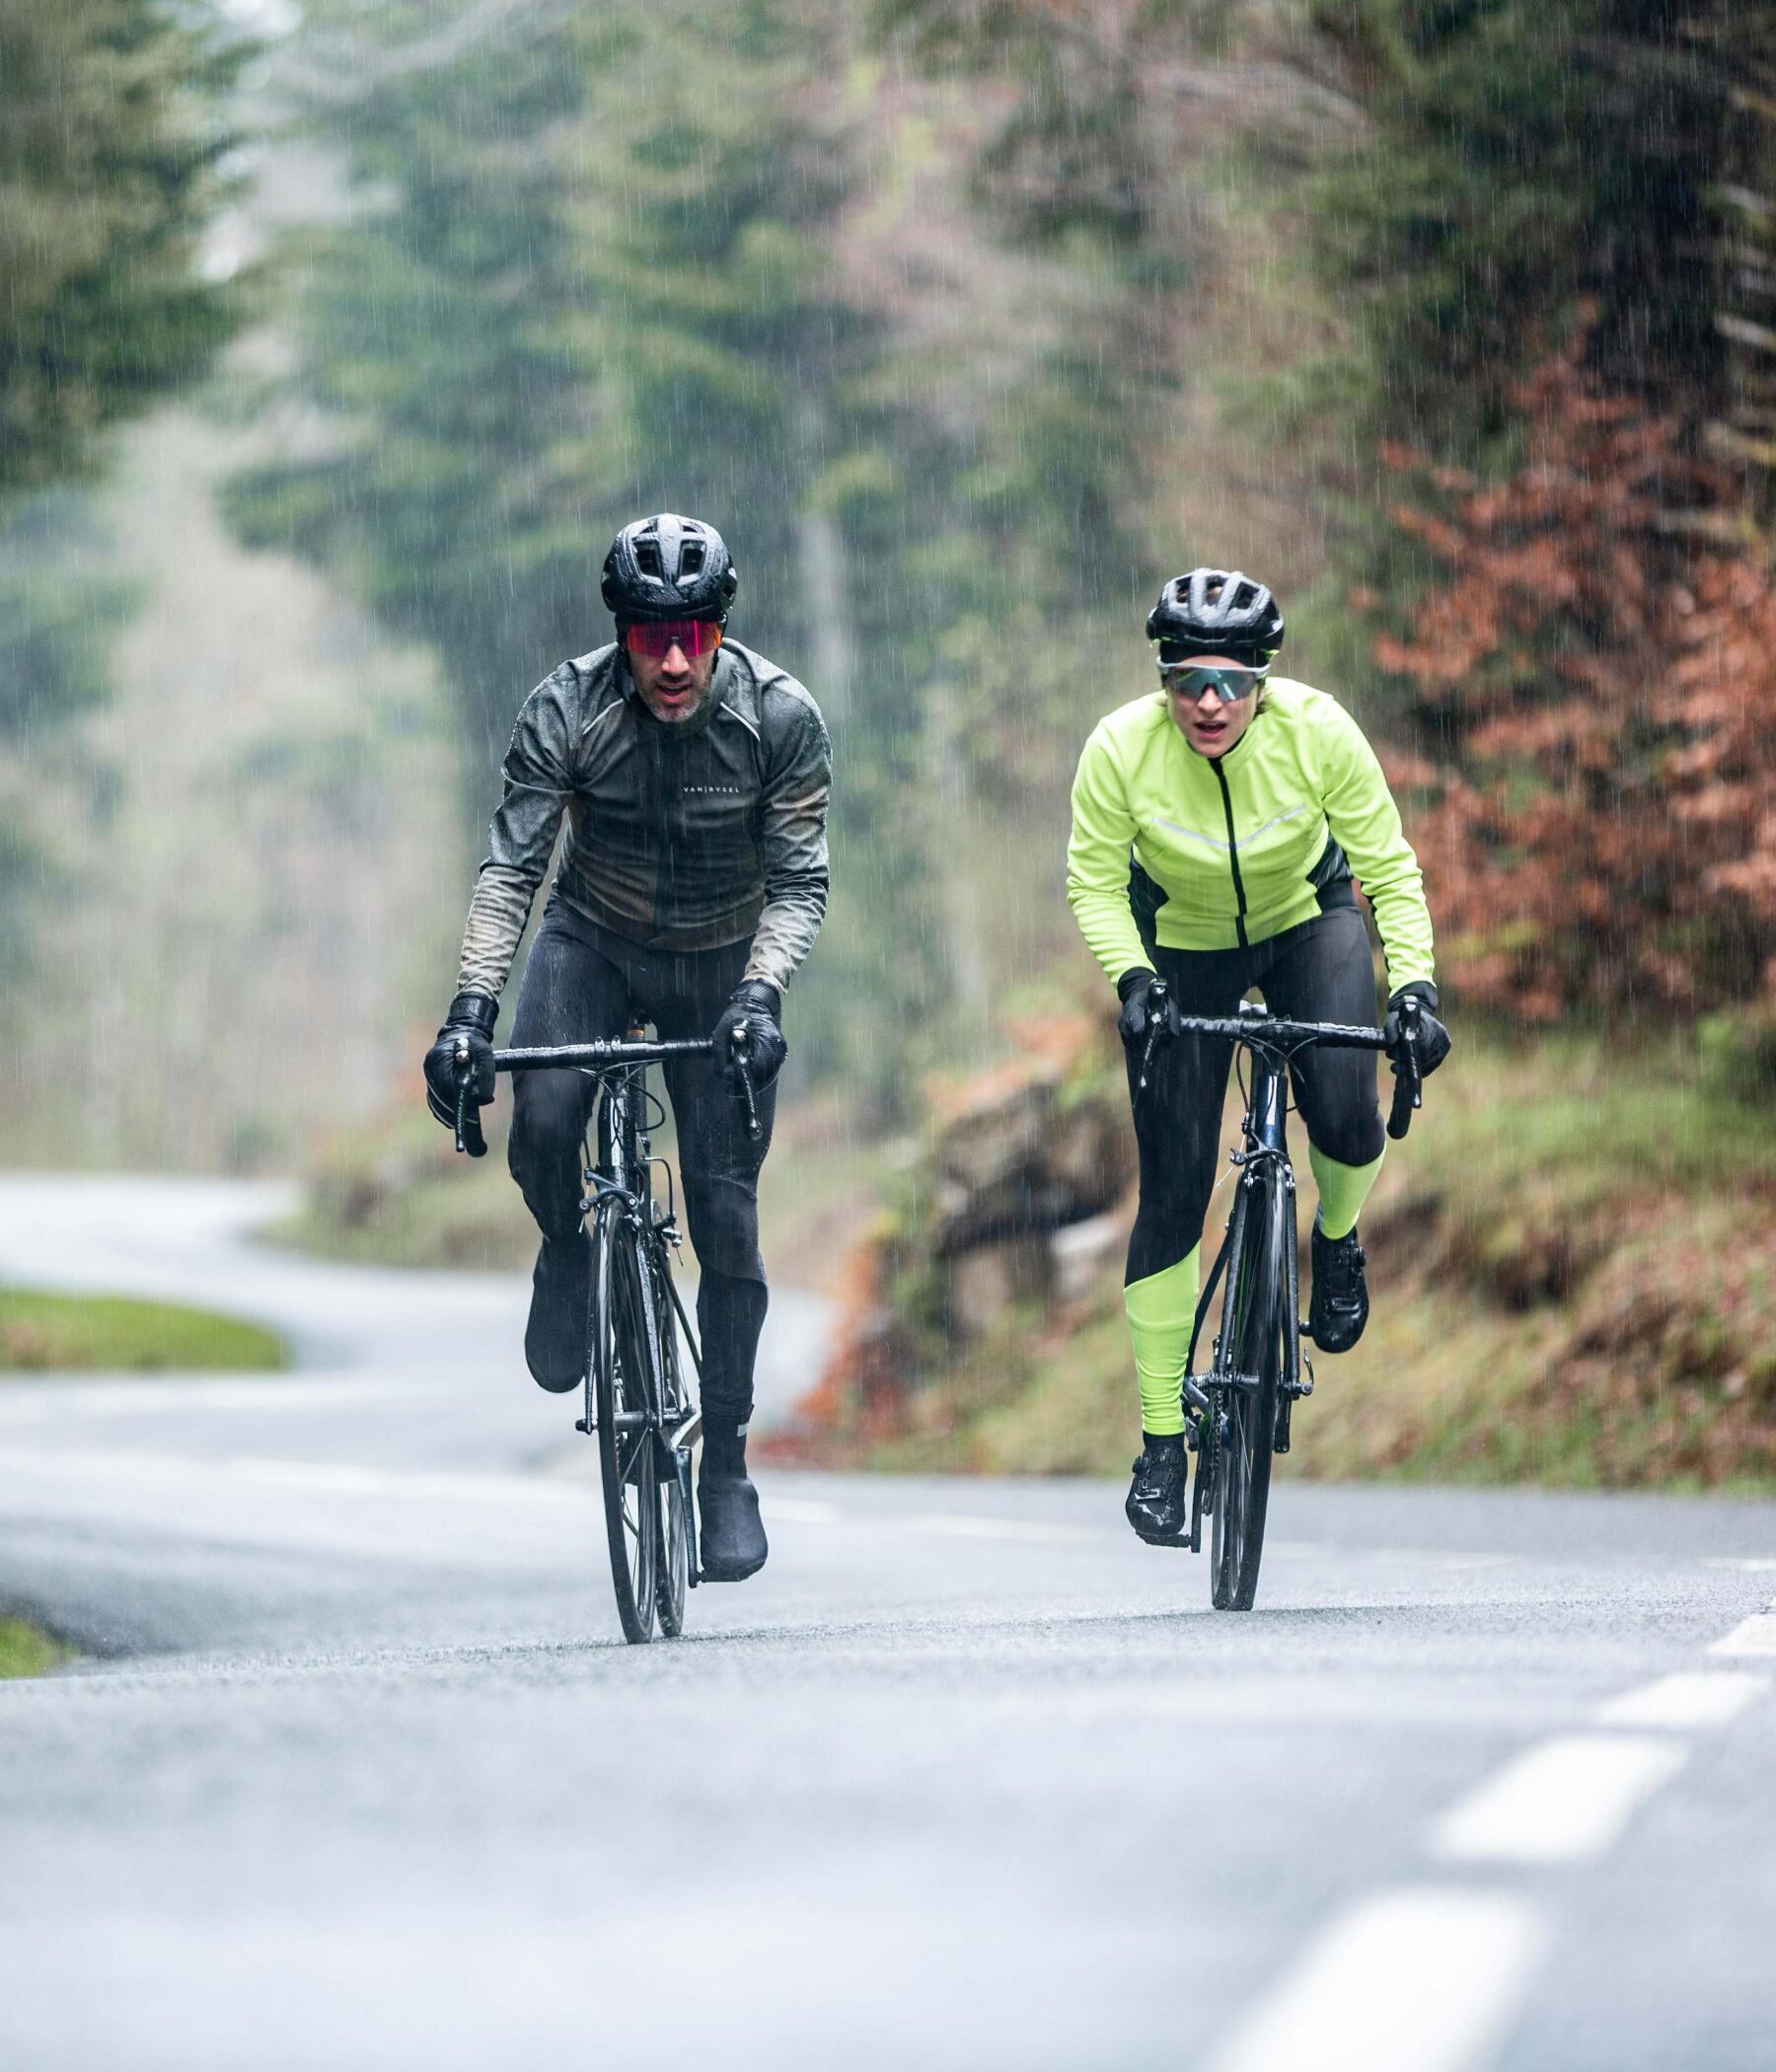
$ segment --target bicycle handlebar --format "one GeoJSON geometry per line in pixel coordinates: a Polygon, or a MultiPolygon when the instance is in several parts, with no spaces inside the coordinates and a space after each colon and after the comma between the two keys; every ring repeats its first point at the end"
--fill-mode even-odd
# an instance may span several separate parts
{"type": "Polygon", "coordinates": [[[1418,1054],[1420,1001],[1410,995],[1401,1004],[1400,1041],[1391,1047],[1383,1030],[1369,1027],[1295,1021],[1272,1016],[1267,1009],[1243,1005],[1238,1017],[1199,1017],[1167,1014],[1170,993],[1162,980],[1155,980],[1147,991],[1150,1021],[1136,1090],[1147,1088],[1148,1067],[1160,1038],[1173,1032],[1221,1038],[1262,1050],[1285,1049],[1313,1043],[1331,1048],[1366,1049],[1388,1054],[1395,1064],[1397,1077],[1387,1125],[1387,1135],[1396,1141],[1407,1136],[1412,1112],[1422,1106],[1422,1075],[1418,1054]]]}
{"type": "MultiPolygon", "coordinates": [[[[714,1039],[677,1039],[649,1042],[625,1039],[602,1039],[579,1044],[510,1048],[493,1052],[494,1071],[511,1073],[544,1069],[602,1069],[621,1066],[642,1066],[675,1058],[713,1055],[714,1039]]],[[[484,1155],[486,1147],[480,1121],[479,1106],[470,1100],[470,1047],[466,1037],[459,1037],[453,1056],[457,1085],[456,1149],[475,1157],[484,1155]]],[[[736,1034],[732,1057],[746,1110],[749,1138],[756,1143],[762,1134],[748,1062],[752,1045],[743,1026],[736,1034]]]]}
{"type": "Polygon", "coordinates": [[[512,1048],[493,1052],[495,1071],[513,1073],[541,1069],[600,1068],[622,1065],[643,1065],[681,1056],[710,1055],[714,1048],[712,1039],[680,1039],[652,1042],[624,1039],[606,1039],[571,1045],[512,1048]]]}

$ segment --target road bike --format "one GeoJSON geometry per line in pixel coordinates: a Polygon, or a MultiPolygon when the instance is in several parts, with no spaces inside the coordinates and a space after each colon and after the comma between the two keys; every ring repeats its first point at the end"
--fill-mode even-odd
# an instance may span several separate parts
{"type": "Polygon", "coordinates": [[[1137,1088],[1144,1091],[1155,1044],[1164,1037],[1217,1037],[1237,1044],[1252,1062],[1238,1147],[1230,1158],[1239,1175],[1224,1235],[1198,1301],[1181,1386],[1187,1447],[1195,1456],[1189,1532],[1170,1543],[1201,1552],[1203,1518],[1211,1518],[1211,1598],[1217,1609],[1250,1610],[1255,1600],[1267,1514],[1273,1454],[1290,1451],[1293,1404],[1313,1391],[1313,1369],[1301,1343],[1295,1176],[1287,1148],[1288,1064],[1295,1052],[1316,1045],[1389,1053],[1398,1073],[1387,1128],[1395,1140],[1403,1138],[1422,1099],[1418,1000],[1403,1001],[1397,1042],[1378,1029],[1286,1020],[1249,1001],[1231,1019],[1168,1015],[1169,993],[1160,981],[1148,990],[1149,1029],[1137,1088]],[[1199,1341],[1218,1287],[1225,1279],[1209,1369],[1195,1371],[1199,1341]]]}
{"type": "MultiPolygon", "coordinates": [[[[701,1355],[672,1272],[672,1258],[682,1244],[669,1162],[653,1154],[650,1133],[665,1123],[664,1105],[646,1085],[647,1069],[668,1059],[712,1056],[712,1040],[649,1041],[638,1027],[619,1039],[494,1051],[494,1071],[576,1070],[598,1079],[595,1157],[583,1147],[582,1166],[587,1192],[580,1204],[592,1249],[583,1410],[575,1429],[598,1442],[607,1540],[618,1612],[626,1640],[634,1645],[682,1633],[688,1592],[700,1580],[691,1452],[701,1432],[701,1355]],[[665,1203],[655,1199],[655,1174],[664,1178],[665,1203]]],[[[457,1053],[457,1147],[474,1155],[484,1149],[477,1111],[469,1101],[469,1061],[466,1041],[457,1053]]],[[[729,1054],[752,1138],[761,1135],[744,1029],[729,1054]]]]}

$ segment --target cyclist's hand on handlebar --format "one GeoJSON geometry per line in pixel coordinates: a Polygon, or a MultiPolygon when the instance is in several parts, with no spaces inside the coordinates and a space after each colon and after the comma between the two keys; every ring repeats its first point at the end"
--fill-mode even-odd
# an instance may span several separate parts
{"type": "Polygon", "coordinates": [[[1178,1009],[1162,986],[1157,1000],[1149,1000],[1150,990],[1158,983],[1157,974],[1146,967],[1134,967],[1118,981],[1118,991],[1123,1002],[1117,1025],[1119,1034],[1126,1048],[1138,1055],[1145,1053],[1149,1041],[1162,1041],[1176,1033],[1178,1009]]]}
{"type": "Polygon", "coordinates": [[[1439,1000],[1436,987],[1428,982],[1412,982],[1390,996],[1383,1031],[1396,1076],[1399,1072],[1398,1054],[1403,1032],[1403,1002],[1410,999],[1417,999],[1416,1046],[1419,1074],[1424,1077],[1435,1072],[1446,1058],[1451,1047],[1451,1036],[1437,1014],[1439,1000]]]}
{"type": "Polygon", "coordinates": [[[762,1090],[773,1082],[786,1058],[787,1046],[779,1023],[780,997],[775,987],[763,981],[745,981],[735,990],[713,1032],[716,1064],[738,1087],[739,1077],[735,1036],[743,1028],[748,1034],[741,1048],[754,1089],[762,1090]]]}
{"type": "Polygon", "coordinates": [[[497,1001],[482,993],[463,993],[455,998],[423,1065],[429,1110],[442,1125],[455,1131],[458,1123],[459,1089],[458,1056],[460,1048],[467,1047],[467,1106],[474,1111],[494,1099],[495,1073],[491,1037],[497,1014],[497,1001]]]}

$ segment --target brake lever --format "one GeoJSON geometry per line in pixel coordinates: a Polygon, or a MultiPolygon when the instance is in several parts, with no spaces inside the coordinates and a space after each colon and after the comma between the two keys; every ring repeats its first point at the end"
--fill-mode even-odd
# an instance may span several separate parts
{"type": "Polygon", "coordinates": [[[1395,1061],[1396,1082],[1387,1125],[1387,1136],[1397,1142],[1407,1136],[1413,1112],[1422,1107],[1422,1074],[1418,1056],[1420,1001],[1415,996],[1408,996],[1401,1005],[1401,1037],[1395,1061]]]}
{"type": "Polygon", "coordinates": [[[1148,988],[1146,997],[1149,1014],[1149,1028],[1143,1055],[1137,1089],[1138,1093],[1147,1089],[1148,1068],[1163,1031],[1169,1005],[1169,994],[1163,981],[1155,980],[1148,988]]]}
{"type": "Polygon", "coordinates": [[[459,1035],[453,1051],[453,1066],[457,1090],[455,1122],[455,1142],[457,1152],[480,1158],[486,1153],[486,1146],[480,1122],[479,1111],[470,1101],[472,1067],[471,1049],[466,1036],[459,1035]]]}
{"type": "Polygon", "coordinates": [[[735,1068],[739,1088],[747,1112],[747,1131],[750,1142],[758,1142],[762,1136],[762,1129],[757,1110],[755,1092],[747,1061],[752,1049],[752,1038],[749,1026],[743,1020],[735,1027],[730,1038],[730,1057],[735,1068]]]}

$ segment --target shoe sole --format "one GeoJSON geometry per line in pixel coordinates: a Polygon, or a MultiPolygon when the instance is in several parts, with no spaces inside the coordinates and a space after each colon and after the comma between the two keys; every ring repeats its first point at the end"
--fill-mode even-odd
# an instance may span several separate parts
{"type": "Polygon", "coordinates": [[[699,1580],[703,1583],[739,1583],[749,1579],[765,1567],[768,1556],[763,1556],[756,1562],[742,1568],[731,1568],[713,1569],[705,1567],[701,1570],[699,1580]]]}
{"type": "Polygon", "coordinates": [[[1337,1344],[1330,1343],[1310,1330],[1308,1335],[1316,1350],[1334,1357],[1352,1351],[1362,1339],[1367,1326],[1368,1318],[1366,1314],[1362,1325],[1349,1339],[1337,1344]]]}

